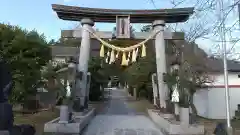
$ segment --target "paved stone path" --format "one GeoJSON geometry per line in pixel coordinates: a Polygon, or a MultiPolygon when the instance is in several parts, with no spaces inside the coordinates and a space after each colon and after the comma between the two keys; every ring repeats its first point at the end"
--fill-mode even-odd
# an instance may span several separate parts
{"type": "Polygon", "coordinates": [[[108,104],[103,110],[103,111],[94,118],[85,130],[83,134],[84,135],[163,135],[160,131],[149,118],[143,115],[137,115],[136,112],[127,106],[126,99],[128,98],[126,93],[124,90],[118,89],[116,90],[112,90],[111,93],[111,99],[108,104]]]}

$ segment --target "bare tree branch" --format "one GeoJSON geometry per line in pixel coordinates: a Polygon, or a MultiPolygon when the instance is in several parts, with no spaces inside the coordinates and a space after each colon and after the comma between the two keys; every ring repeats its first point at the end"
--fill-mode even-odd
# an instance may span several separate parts
{"type": "Polygon", "coordinates": [[[223,22],[225,22],[226,26],[224,30],[227,36],[227,49],[228,47],[227,53],[228,58],[233,59],[240,58],[240,54],[237,53],[237,49],[239,45],[239,41],[240,39],[237,33],[239,30],[239,19],[235,19],[239,17],[239,15],[234,14],[234,11],[240,3],[240,0],[236,0],[233,2],[226,0],[224,2],[224,10],[223,8],[224,15],[224,19],[220,19],[219,16],[220,11],[218,6],[217,4],[218,0],[168,0],[171,5],[172,3],[172,8],[181,7],[186,5],[190,5],[195,8],[195,13],[190,17],[188,21],[182,24],[176,23],[178,24],[172,24],[168,25],[168,28],[170,28],[174,31],[181,31],[185,33],[186,39],[187,41],[192,42],[196,40],[205,40],[209,41],[210,51],[211,55],[221,56],[221,51],[219,29],[223,22]],[[237,55],[238,57],[235,56],[237,55]]]}

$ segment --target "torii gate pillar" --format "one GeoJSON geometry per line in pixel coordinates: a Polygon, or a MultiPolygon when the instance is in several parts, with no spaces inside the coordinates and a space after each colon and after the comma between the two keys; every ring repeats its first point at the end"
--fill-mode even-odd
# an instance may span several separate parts
{"type": "Polygon", "coordinates": [[[163,80],[163,74],[167,72],[166,69],[166,61],[165,46],[164,33],[163,35],[164,31],[165,22],[162,20],[155,20],[152,25],[154,31],[158,32],[156,35],[155,38],[155,48],[156,58],[157,76],[158,86],[160,101],[160,108],[166,108],[166,103],[167,93],[168,89],[166,84],[163,80]],[[161,31],[159,32],[157,31],[161,31]]]}
{"type": "Polygon", "coordinates": [[[81,22],[83,29],[82,34],[82,38],[81,43],[79,56],[77,69],[78,73],[78,77],[76,82],[77,88],[75,98],[80,98],[80,103],[81,107],[79,108],[84,108],[84,105],[86,101],[88,95],[86,95],[87,83],[88,64],[90,53],[90,46],[91,42],[90,33],[85,29],[87,29],[91,28],[94,24],[94,23],[91,19],[85,18],[84,17],[81,21],[81,22]]]}

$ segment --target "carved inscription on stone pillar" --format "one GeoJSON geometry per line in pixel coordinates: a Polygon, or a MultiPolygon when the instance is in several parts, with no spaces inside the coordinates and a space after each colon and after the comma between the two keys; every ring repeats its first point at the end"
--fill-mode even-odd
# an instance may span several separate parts
{"type": "Polygon", "coordinates": [[[131,33],[130,28],[130,16],[116,16],[116,37],[119,38],[130,38],[131,33]]]}

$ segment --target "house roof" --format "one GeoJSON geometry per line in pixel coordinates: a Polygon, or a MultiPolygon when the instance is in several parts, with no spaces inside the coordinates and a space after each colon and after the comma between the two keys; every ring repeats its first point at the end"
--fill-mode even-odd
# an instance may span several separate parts
{"type": "MultiPolygon", "coordinates": [[[[224,71],[224,67],[223,60],[219,58],[209,57],[207,63],[207,65],[209,68],[210,66],[212,70],[218,72],[222,72],[224,71]]],[[[228,71],[231,72],[240,72],[240,62],[231,60],[227,60],[228,71]]]]}

